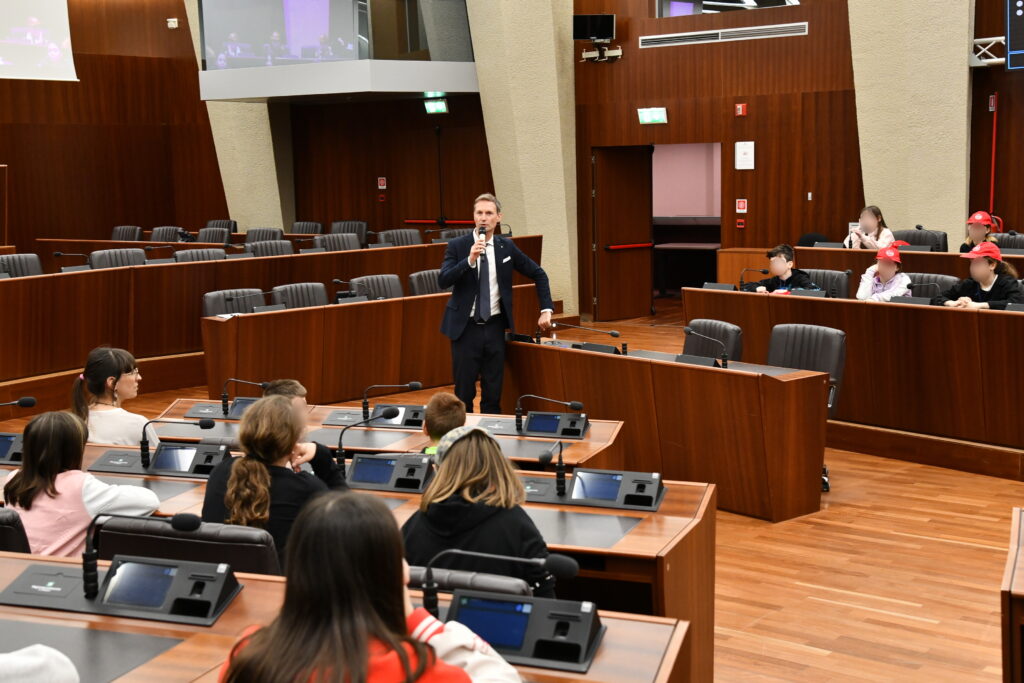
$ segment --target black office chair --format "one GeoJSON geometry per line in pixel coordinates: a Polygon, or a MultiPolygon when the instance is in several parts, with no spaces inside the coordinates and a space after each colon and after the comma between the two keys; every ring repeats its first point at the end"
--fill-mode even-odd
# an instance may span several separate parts
{"type": "MultiPolygon", "coordinates": [[[[821,326],[800,324],[785,324],[773,326],[770,338],[767,361],[768,365],[829,373],[829,390],[827,404],[829,418],[833,417],[836,411],[845,367],[846,349],[846,333],[841,330],[821,326]]],[[[829,469],[824,466],[822,476],[822,490],[826,492],[830,490],[829,469]]]]}
{"type": "Polygon", "coordinates": [[[310,221],[298,221],[293,223],[292,230],[292,234],[321,234],[323,231],[322,223],[310,221]]]}
{"type": "Polygon", "coordinates": [[[230,233],[238,232],[237,221],[229,219],[212,219],[207,222],[206,227],[211,228],[220,228],[225,229],[230,233]]]}
{"type": "MultiPolygon", "coordinates": [[[[693,319],[687,325],[701,335],[720,341],[724,345],[729,361],[742,362],[742,329],[738,326],[727,322],[710,319],[693,319]]],[[[693,335],[686,335],[682,354],[718,359],[722,356],[722,347],[712,341],[693,335]]]]}
{"type": "Polygon", "coordinates": [[[381,274],[353,278],[350,282],[350,290],[357,296],[366,296],[370,300],[401,298],[404,294],[399,276],[395,274],[381,274]]]}
{"type": "Polygon", "coordinates": [[[903,240],[911,245],[920,246],[928,246],[932,252],[944,252],[948,251],[948,237],[945,232],[928,230],[918,225],[914,230],[901,230],[893,231],[894,238],[898,241],[903,240]]]}
{"type": "Polygon", "coordinates": [[[394,229],[382,231],[378,233],[378,243],[388,243],[397,246],[403,246],[418,245],[423,243],[421,232],[417,229],[394,229]]]}
{"type": "Polygon", "coordinates": [[[819,233],[805,233],[799,237],[796,247],[814,247],[817,242],[831,242],[830,238],[823,234],[819,233]]]}
{"type": "Polygon", "coordinates": [[[438,280],[441,269],[432,269],[410,273],[409,280],[410,292],[412,296],[442,293],[451,291],[452,287],[441,289],[438,280]]]}
{"type": "Polygon", "coordinates": [[[208,248],[210,249],[192,249],[176,251],[174,255],[174,260],[179,263],[186,262],[196,262],[222,260],[226,259],[226,253],[224,249],[208,248]]]}
{"type": "Polygon", "coordinates": [[[1000,249],[1024,249],[1024,234],[1020,234],[1013,231],[1009,233],[1004,233],[994,234],[997,245],[1000,249]]]}
{"type": "Polygon", "coordinates": [[[849,271],[842,271],[822,269],[807,269],[806,271],[813,282],[831,298],[850,298],[849,289],[849,278],[852,273],[849,271]]]}
{"type": "Polygon", "coordinates": [[[930,273],[907,273],[911,283],[911,295],[933,298],[938,295],[947,290],[959,282],[959,279],[954,276],[950,275],[930,273]]]}
{"type": "Polygon", "coordinates": [[[24,553],[31,553],[30,545],[23,524],[17,511],[8,507],[0,507],[0,551],[24,553]]]}
{"type": "Polygon", "coordinates": [[[143,518],[134,519],[110,518],[98,526],[95,538],[99,559],[108,560],[117,555],[124,555],[219,564],[228,563],[234,572],[280,575],[282,570],[272,535],[264,529],[244,526],[214,523],[204,523],[195,531],[178,531],[165,521],[143,518]]]}
{"type": "Polygon", "coordinates": [[[40,275],[42,275],[43,271],[40,260],[37,254],[31,253],[0,255],[0,272],[6,273],[12,278],[40,275]]]}
{"type": "Polygon", "coordinates": [[[162,226],[153,228],[150,238],[150,241],[157,242],[176,242],[180,241],[178,233],[184,229],[176,226],[162,226]]]}
{"type": "Polygon", "coordinates": [[[449,228],[441,230],[440,237],[443,239],[447,239],[456,238],[473,232],[475,228],[449,228]]]}
{"type": "Polygon", "coordinates": [[[209,226],[199,230],[196,241],[200,243],[207,243],[228,244],[231,231],[225,227],[209,226]]]}
{"type": "Polygon", "coordinates": [[[342,220],[340,221],[333,221],[331,227],[331,234],[353,234],[357,235],[361,247],[367,244],[368,225],[366,221],[354,220],[342,220]]]}
{"type": "Polygon", "coordinates": [[[260,257],[290,255],[294,253],[293,243],[288,240],[267,240],[248,243],[245,246],[245,250],[252,253],[256,257],[260,257]]]}
{"type": "Polygon", "coordinates": [[[319,235],[314,237],[314,243],[315,247],[324,249],[326,251],[341,251],[356,250],[360,249],[359,239],[357,234],[351,233],[331,233],[333,234],[319,235]]]}
{"type": "Polygon", "coordinates": [[[252,313],[254,307],[265,305],[261,289],[251,288],[239,288],[213,291],[205,293],[203,299],[203,315],[207,317],[235,313],[252,313]]]}
{"type": "Polygon", "coordinates": [[[306,282],[302,283],[295,283],[277,286],[271,289],[271,304],[285,304],[286,308],[291,309],[318,306],[324,306],[328,304],[328,299],[326,289],[323,283],[317,282],[306,282]]]}
{"type": "MultiPolygon", "coordinates": [[[[528,596],[532,595],[532,590],[527,582],[518,578],[500,575],[458,570],[433,568],[432,572],[434,581],[438,584],[438,590],[451,593],[456,590],[472,590],[509,595],[528,596]]],[[[426,569],[422,567],[410,566],[410,576],[409,587],[415,589],[422,588],[426,569]]]]}
{"type": "Polygon", "coordinates": [[[88,258],[89,264],[92,269],[101,269],[130,266],[140,266],[145,264],[146,258],[144,249],[136,248],[126,248],[122,249],[111,249],[94,251],[90,253],[88,258]]]}
{"type": "Polygon", "coordinates": [[[249,229],[246,233],[246,243],[249,244],[262,241],[283,240],[283,229],[268,227],[255,227],[249,229]]]}
{"type": "Polygon", "coordinates": [[[114,227],[111,236],[111,240],[118,241],[141,241],[142,237],[142,228],[138,226],[123,225],[114,227]]]}

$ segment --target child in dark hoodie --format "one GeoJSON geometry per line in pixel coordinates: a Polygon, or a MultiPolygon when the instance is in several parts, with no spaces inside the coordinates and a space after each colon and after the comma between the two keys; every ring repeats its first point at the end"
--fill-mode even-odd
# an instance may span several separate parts
{"type": "MultiPolygon", "coordinates": [[[[438,464],[437,474],[422,496],[420,508],[402,527],[407,561],[412,565],[424,566],[439,552],[451,548],[526,558],[547,557],[547,547],[537,527],[521,507],[525,499],[525,490],[521,481],[496,442],[486,430],[473,426],[464,426],[451,431],[440,440],[435,457],[438,464]]],[[[521,578],[531,585],[535,596],[554,597],[554,578],[543,569],[515,563],[448,555],[433,566],[444,568],[505,575],[521,578]]]]}

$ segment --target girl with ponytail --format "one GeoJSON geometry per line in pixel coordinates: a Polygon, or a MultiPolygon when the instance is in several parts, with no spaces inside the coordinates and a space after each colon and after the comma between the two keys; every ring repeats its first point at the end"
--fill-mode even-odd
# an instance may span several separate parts
{"type": "Polygon", "coordinates": [[[330,489],[347,489],[343,469],[336,464],[329,449],[320,443],[307,451],[299,442],[306,428],[305,416],[288,397],[278,395],[261,398],[245,412],[240,423],[238,441],[244,455],[221,462],[211,473],[207,483],[202,513],[202,521],[243,525],[267,529],[273,537],[279,556],[283,558],[286,543],[294,521],[305,504],[316,495],[330,489]],[[302,469],[307,462],[311,468],[312,474],[302,469]]]}
{"type": "MultiPolygon", "coordinates": [[[[118,445],[135,445],[139,443],[147,417],[124,410],[122,403],[136,397],[142,377],[132,354],[123,349],[103,346],[94,349],[89,353],[83,372],[74,380],[72,390],[72,411],[88,425],[91,442],[118,445]]],[[[159,442],[152,430],[149,434],[149,441],[154,444],[159,442]]]]}

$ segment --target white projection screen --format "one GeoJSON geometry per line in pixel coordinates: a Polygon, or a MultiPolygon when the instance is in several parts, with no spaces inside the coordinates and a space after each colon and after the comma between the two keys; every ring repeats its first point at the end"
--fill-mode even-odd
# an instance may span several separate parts
{"type": "Polygon", "coordinates": [[[77,81],[70,39],[67,0],[0,0],[0,78],[36,80],[77,81]]]}

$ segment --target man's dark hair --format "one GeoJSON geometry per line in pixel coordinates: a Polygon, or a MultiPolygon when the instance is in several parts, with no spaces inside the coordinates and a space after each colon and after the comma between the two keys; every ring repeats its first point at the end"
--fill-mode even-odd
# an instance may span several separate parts
{"type": "Polygon", "coordinates": [[[771,259],[777,256],[783,256],[787,262],[793,262],[795,259],[795,255],[793,247],[787,244],[780,244],[773,248],[767,252],[767,257],[771,259]]]}

